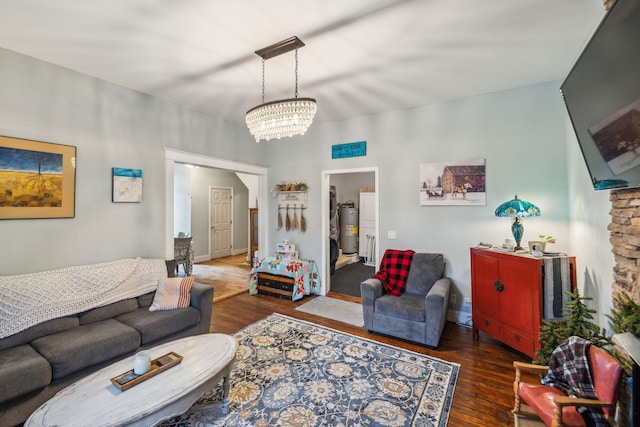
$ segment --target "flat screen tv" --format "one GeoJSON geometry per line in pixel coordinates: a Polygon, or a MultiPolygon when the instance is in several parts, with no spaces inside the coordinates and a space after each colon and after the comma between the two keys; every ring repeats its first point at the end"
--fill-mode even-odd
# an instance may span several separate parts
{"type": "Polygon", "coordinates": [[[562,95],[595,189],[600,190],[630,187],[640,187],[640,0],[617,0],[613,7],[608,11],[561,86],[562,95]]]}

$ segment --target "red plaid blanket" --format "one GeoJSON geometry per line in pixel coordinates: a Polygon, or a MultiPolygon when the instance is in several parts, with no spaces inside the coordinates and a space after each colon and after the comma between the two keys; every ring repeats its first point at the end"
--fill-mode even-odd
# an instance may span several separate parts
{"type": "Polygon", "coordinates": [[[404,290],[411,265],[412,257],[415,252],[412,250],[404,250],[406,251],[387,249],[384,254],[378,271],[373,277],[381,280],[384,288],[387,293],[392,296],[400,296],[404,290]]]}

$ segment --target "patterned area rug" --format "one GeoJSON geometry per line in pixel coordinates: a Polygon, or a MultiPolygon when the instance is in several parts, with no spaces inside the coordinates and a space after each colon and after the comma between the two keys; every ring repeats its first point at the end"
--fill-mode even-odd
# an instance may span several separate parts
{"type": "Polygon", "coordinates": [[[162,426],[305,426],[446,426],[459,370],[459,365],[344,333],[278,314],[274,314],[245,328],[234,335],[239,343],[236,361],[232,372],[228,416],[221,415],[219,404],[222,396],[221,386],[208,392],[186,413],[165,422],[162,426]]]}

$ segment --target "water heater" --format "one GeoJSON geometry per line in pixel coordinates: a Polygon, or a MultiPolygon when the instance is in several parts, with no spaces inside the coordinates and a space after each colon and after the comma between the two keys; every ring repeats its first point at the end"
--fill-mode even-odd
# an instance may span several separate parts
{"type": "Polygon", "coordinates": [[[347,254],[352,254],[358,252],[358,212],[357,208],[349,207],[342,207],[340,211],[340,240],[342,253],[347,254]]]}

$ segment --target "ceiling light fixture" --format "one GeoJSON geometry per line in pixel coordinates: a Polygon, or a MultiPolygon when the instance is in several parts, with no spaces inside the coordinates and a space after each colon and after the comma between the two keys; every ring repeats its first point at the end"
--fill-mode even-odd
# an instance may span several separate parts
{"type": "Polygon", "coordinates": [[[262,103],[246,112],[246,123],[251,133],[259,143],[261,139],[268,140],[275,138],[290,137],[294,135],[303,135],[312,122],[317,110],[316,100],[312,98],[298,98],[298,48],[306,45],[297,37],[295,36],[254,52],[262,58],[262,103]],[[267,59],[295,50],[295,89],[294,98],[273,101],[265,103],[265,63],[267,59]]]}

